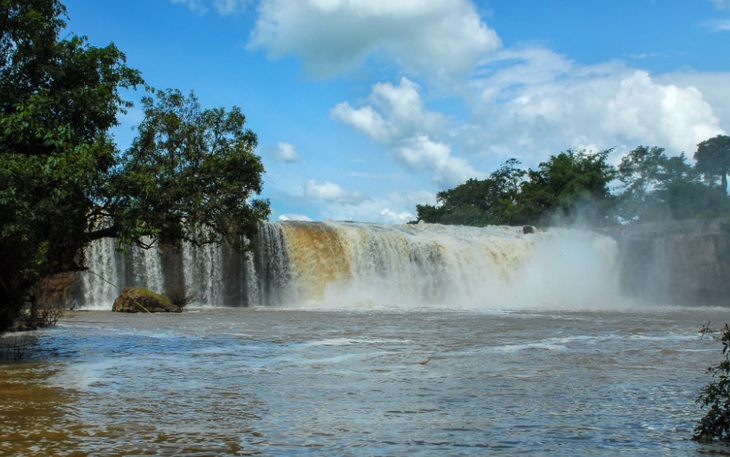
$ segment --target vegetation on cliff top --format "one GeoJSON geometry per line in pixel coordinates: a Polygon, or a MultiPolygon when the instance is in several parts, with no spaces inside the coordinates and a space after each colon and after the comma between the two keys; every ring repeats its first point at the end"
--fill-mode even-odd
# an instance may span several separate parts
{"type": "Polygon", "coordinates": [[[245,127],[246,118],[239,109],[203,109],[194,95],[186,96],[175,90],[156,91],[146,86],[139,72],[127,66],[124,54],[112,44],[100,48],[89,44],[87,39],[66,32],[65,8],[59,0],[0,0],[0,332],[11,324],[25,301],[32,300],[38,280],[56,272],[83,269],[81,251],[92,240],[113,235],[123,243],[149,245],[159,240],[174,242],[181,240],[203,243],[226,239],[244,250],[248,248],[246,238],[269,213],[268,202],[254,198],[262,191],[263,164],[255,153],[256,135],[245,127]],[[143,88],[148,92],[142,103],[145,115],[131,148],[120,152],[109,130],[118,124],[117,116],[133,105],[122,97],[126,90],[143,88]]]}
{"type": "Polygon", "coordinates": [[[522,170],[517,159],[510,159],[488,177],[482,180],[472,179],[454,188],[437,193],[437,205],[416,205],[418,221],[447,224],[483,226],[493,224],[522,225],[550,225],[556,223],[580,223],[593,226],[605,226],[670,219],[705,218],[730,216],[730,200],[727,194],[727,175],[730,170],[730,136],[719,135],[699,144],[695,154],[696,166],[689,164],[684,154],[669,157],[663,148],[639,146],[623,156],[618,166],[611,165],[608,158],[614,150],[606,150],[595,153],[568,150],[552,156],[535,170],[522,170]]]}

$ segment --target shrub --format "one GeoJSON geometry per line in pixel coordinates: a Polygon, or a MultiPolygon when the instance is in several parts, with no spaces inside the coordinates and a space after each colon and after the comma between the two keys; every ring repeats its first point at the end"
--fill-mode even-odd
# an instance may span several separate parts
{"type": "MultiPolygon", "coordinates": [[[[705,415],[696,426],[694,430],[693,441],[708,443],[716,440],[730,445],[730,328],[726,323],[721,334],[722,351],[723,357],[720,363],[714,367],[709,367],[707,371],[712,374],[713,381],[703,388],[697,399],[702,408],[709,407],[705,415]]],[[[711,331],[707,325],[702,330],[703,335],[711,331]]]]}

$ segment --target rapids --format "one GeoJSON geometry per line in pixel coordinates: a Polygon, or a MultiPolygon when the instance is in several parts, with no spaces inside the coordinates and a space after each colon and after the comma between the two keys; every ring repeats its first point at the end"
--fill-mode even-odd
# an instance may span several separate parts
{"type": "Polygon", "coordinates": [[[55,456],[375,456],[648,456],[727,455],[727,448],[702,447],[691,441],[692,428],[702,413],[693,400],[711,377],[704,370],[721,359],[721,343],[697,332],[710,319],[717,328],[727,317],[726,309],[655,309],[651,311],[576,311],[312,310],[253,307],[192,310],[177,314],[120,314],[107,311],[76,311],[60,319],[58,327],[29,334],[34,340],[22,363],[0,365],[0,421],[3,425],[0,455],[36,457],[55,456]]]}

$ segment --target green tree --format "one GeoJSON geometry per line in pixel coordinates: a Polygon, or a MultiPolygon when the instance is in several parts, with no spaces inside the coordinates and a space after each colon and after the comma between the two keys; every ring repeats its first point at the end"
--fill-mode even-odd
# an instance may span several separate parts
{"type": "Polygon", "coordinates": [[[120,97],[120,90],[142,84],[139,72],[126,67],[124,55],[113,44],[103,48],[90,46],[84,38],[73,36],[59,41],[59,34],[65,25],[65,8],[57,0],[0,0],[0,329],[5,328],[14,318],[20,306],[40,277],[57,271],[76,268],[75,257],[83,242],[78,235],[86,230],[86,218],[94,199],[94,190],[103,184],[103,176],[114,164],[114,146],[106,131],[116,123],[116,115],[130,105],[120,97]]]}
{"type": "Polygon", "coordinates": [[[238,108],[202,110],[192,94],[188,99],[175,91],[160,92],[144,99],[145,118],[139,128],[139,135],[127,153],[120,154],[108,130],[117,123],[117,115],[131,105],[121,98],[121,90],[143,85],[140,73],[126,66],[124,54],[112,44],[102,48],[89,45],[84,37],[58,38],[65,25],[65,9],[58,0],[0,0],[0,199],[0,330],[8,327],[41,278],[59,271],[81,269],[82,250],[91,240],[112,235],[124,242],[151,245],[157,240],[172,242],[182,239],[200,243],[227,239],[242,250],[250,247],[246,239],[268,212],[268,202],[252,198],[261,191],[263,166],[254,152],[257,136],[244,128],[245,118],[238,108]]]}
{"type": "Polygon", "coordinates": [[[520,162],[515,159],[510,159],[484,180],[470,179],[464,183],[452,189],[442,191],[437,194],[437,205],[417,205],[418,220],[430,223],[479,226],[517,223],[515,216],[518,210],[517,203],[519,192],[519,185],[526,172],[518,168],[520,162]]]}
{"type": "Polygon", "coordinates": [[[707,177],[708,182],[712,185],[718,185],[723,192],[727,194],[727,175],[730,170],[730,136],[723,135],[719,135],[699,143],[695,153],[696,169],[707,177]]]}
{"type": "Polygon", "coordinates": [[[730,201],[719,187],[706,185],[701,182],[697,170],[687,163],[684,154],[673,157],[667,157],[663,148],[639,146],[623,157],[618,169],[622,187],[617,199],[616,216],[623,222],[642,222],[672,218],[678,219],[715,217],[724,216],[730,213],[730,201]]]}
{"type": "Polygon", "coordinates": [[[657,147],[638,146],[622,158],[618,168],[618,178],[621,183],[616,208],[616,215],[623,222],[630,222],[643,221],[666,217],[679,202],[678,198],[682,190],[689,190],[696,181],[696,175],[683,154],[675,157],[668,157],[663,148],[657,147]]]}
{"type": "Polygon", "coordinates": [[[520,198],[522,218],[526,222],[537,223],[555,215],[574,220],[581,215],[587,215],[595,222],[606,221],[611,200],[609,184],[616,176],[616,169],[608,163],[608,156],[613,150],[609,149],[593,154],[582,151],[576,152],[569,150],[553,156],[547,161],[539,164],[538,170],[529,170],[527,180],[522,184],[520,198]],[[579,209],[585,213],[579,213],[579,209]]]}
{"type": "MultiPolygon", "coordinates": [[[[717,440],[723,442],[730,442],[730,328],[726,323],[721,335],[722,351],[722,359],[717,366],[708,368],[708,371],[715,379],[702,389],[697,401],[702,407],[709,407],[705,415],[696,426],[694,430],[693,440],[706,443],[717,440]]],[[[704,327],[703,333],[709,332],[709,328],[704,327]]]]}
{"type": "Polygon", "coordinates": [[[252,198],[262,191],[264,168],[259,156],[254,153],[257,143],[256,135],[245,127],[246,118],[236,106],[229,113],[221,108],[203,110],[194,94],[186,97],[176,90],[157,92],[157,99],[146,97],[143,101],[145,117],[139,128],[139,135],[121,160],[118,168],[110,177],[109,184],[100,195],[104,198],[96,208],[94,224],[99,229],[89,232],[90,239],[112,235],[124,243],[149,244],[148,240],[175,243],[183,240],[198,244],[226,241],[243,251],[251,248],[251,241],[260,221],[269,215],[268,201],[252,198]]]}

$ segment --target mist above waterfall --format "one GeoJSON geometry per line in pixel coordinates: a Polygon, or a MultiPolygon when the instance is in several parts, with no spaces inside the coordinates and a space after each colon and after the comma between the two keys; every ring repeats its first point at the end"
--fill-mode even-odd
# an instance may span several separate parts
{"type": "Polygon", "coordinates": [[[347,223],[316,224],[300,223],[283,226],[285,237],[292,248],[291,259],[292,278],[285,302],[307,306],[340,306],[472,308],[557,307],[580,308],[609,305],[618,299],[618,285],[615,267],[616,248],[614,240],[588,232],[559,229],[529,234],[516,227],[492,227],[480,228],[433,225],[387,226],[347,223]]]}
{"type": "Polygon", "coordinates": [[[194,306],[276,306],[285,307],[410,309],[418,308],[473,309],[555,308],[559,309],[614,308],[620,300],[616,243],[611,238],[581,230],[553,229],[525,235],[520,227],[462,227],[425,224],[399,226],[341,222],[270,222],[262,225],[254,253],[239,257],[225,246],[185,247],[176,251],[154,248],[146,251],[136,250],[123,255],[116,251],[112,240],[101,241],[91,246],[86,255],[89,272],[85,274],[82,308],[109,309],[120,287],[136,285],[163,292],[181,280],[195,297],[194,306]]]}

